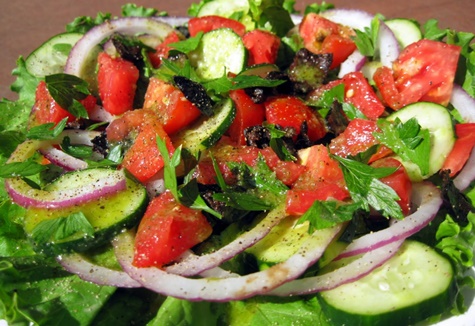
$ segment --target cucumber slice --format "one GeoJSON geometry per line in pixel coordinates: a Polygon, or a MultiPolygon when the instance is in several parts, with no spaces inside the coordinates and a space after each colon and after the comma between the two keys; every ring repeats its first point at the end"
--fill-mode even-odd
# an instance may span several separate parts
{"type": "Polygon", "coordinates": [[[226,131],[229,127],[234,119],[236,111],[233,101],[229,98],[227,98],[216,105],[214,111],[214,115],[210,117],[204,117],[195,122],[191,127],[184,130],[175,135],[172,140],[176,148],[181,145],[181,146],[194,156],[197,157],[200,151],[202,151],[210,147],[216,143],[226,131]]]}
{"type": "Polygon", "coordinates": [[[235,13],[240,11],[246,13],[249,11],[249,5],[248,0],[235,0],[231,1],[227,0],[216,0],[214,1],[210,1],[205,3],[200,9],[197,15],[199,17],[211,15],[216,15],[226,17],[228,18],[235,13]]]}
{"type": "Polygon", "coordinates": [[[418,41],[422,39],[422,33],[417,23],[413,21],[408,19],[399,18],[397,19],[393,19],[385,21],[385,23],[391,30],[394,34],[401,47],[404,48],[410,44],[418,41]]]}
{"type": "Polygon", "coordinates": [[[78,33],[63,33],[52,37],[35,50],[26,58],[25,62],[27,70],[33,75],[40,78],[49,75],[63,72],[69,53],[73,46],[84,34],[78,33]]]}
{"type": "MultiPolygon", "coordinates": [[[[252,254],[256,259],[259,266],[263,269],[269,266],[285,261],[295,253],[311,235],[308,232],[308,222],[297,224],[297,219],[294,217],[288,217],[284,219],[276,226],[260,241],[253,246],[247,249],[246,252],[252,254]]],[[[318,236],[321,239],[322,243],[327,243],[329,238],[335,238],[335,228],[326,228],[328,229],[317,230],[318,236]]]]}
{"type": "Polygon", "coordinates": [[[247,62],[247,51],[241,39],[232,29],[226,28],[220,28],[204,34],[197,49],[190,53],[190,60],[192,64],[196,69],[198,76],[207,80],[217,79],[229,73],[238,74],[243,70],[247,62]]]}
{"type": "Polygon", "coordinates": [[[409,105],[390,115],[387,119],[392,122],[398,117],[403,123],[412,118],[416,118],[420,126],[424,129],[428,129],[431,136],[431,151],[429,159],[429,174],[422,176],[419,167],[415,164],[411,162],[401,161],[407,171],[409,176],[412,181],[420,181],[429,177],[439,171],[448,155],[452,149],[455,142],[455,138],[454,129],[450,113],[444,106],[435,103],[425,102],[417,102],[409,105]]]}
{"type": "MultiPolygon", "coordinates": [[[[94,229],[94,233],[92,237],[84,237],[84,234],[75,234],[60,240],[51,239],[41,242],[34,242],[33,244],[38,252],[55,255],[74,251],[77,252],[83,252],[90,249],[109,242],[113,237],[125,228],[133,227],[143,214],[148,202],[148,198],[145,188],[137,182],[127,179],[127,187],[124,191],[83,204],[70,207],[57,209],[37,208],[31,208],[27,209],[24,217],[23,224],[26,234],[32,239],[33,230],[43,221],[60,218],[64,218],[74,213],[82,212],[94,229]]],[[[93,169],[70,172],[78,178],[85,174],[90,174],[93,169]]]]}
{"type": "Polygon", "coordinates": [[[427,245],[414,241],[406,241],[401,247],[398,253],[382,266],[378,268],[368,275],[354,282],[342,285],[332,290],[322,292],[318,295],[322,303],[322,309],[330,320],[332,325],[412,325],[427,318],[441,314],[452,304],[456,293],[453,268],[449,261],[427,245]]]}

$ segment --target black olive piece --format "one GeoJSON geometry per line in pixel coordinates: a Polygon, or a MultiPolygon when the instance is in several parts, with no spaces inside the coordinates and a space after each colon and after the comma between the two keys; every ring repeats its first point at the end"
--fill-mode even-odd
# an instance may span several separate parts
{"type": "Polygon", "coordinates": [[[183,76],[174,76],[173,79],[176,86],[184,94],[185,98],[194,104],[201,112],[207,116],[211,116],[213,113],[213,109],[214,103],[210,97],[207,93],[205,88],[199,83],[195,82],[190,79],[183,76]]]}

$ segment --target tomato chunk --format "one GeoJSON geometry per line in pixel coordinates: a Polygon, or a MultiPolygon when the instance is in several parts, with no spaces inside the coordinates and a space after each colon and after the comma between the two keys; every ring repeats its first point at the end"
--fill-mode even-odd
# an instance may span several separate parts
{"type": "Polygon", "coordinates": [[[246,33],[246,28],[243,24],[236,20],[215,15],[208,15],[210,16],[195,17],[190,19],[188,23],[189,32],[192,37],[201,32],[205,33],[219,28],[229,28],[233,30],[237,34],[242,37],[246,33]]]}
{"type": "Polygon", "coordinates": [[[133,109],[133,105],[135,94],[136,86],[139,76],[139,71],[136,66],[132,63],[119,57],[114,58],[104,52],[101,52],[98,57],[98,75],[97,73],[99,95],[102,101],[103,106],[105,110],[114,115],[119,115],[129,110],[133,109]]]}
{"type": "Polygon", "coordinates": [[[132,145],[127,150],[123,158],[122,166],[126,169],[140,181],[144,183],[148,181],[158,173],[163,168],[164,164],[163,159],[157,146],[156,139],[158,136],[164,141],[170,154],[174,152],[174,148],[169,137],[156,117],[153,113],[143,109],[141,110],[135,110],[126,112],[122,117],[113,121],[107,128],[107,136],[109,141],[114,142],[123,141],[132,138],[132,145]]]}
{"type": "Polygon", "coordinates": [[[177,88],[173,85],[165,82],[157,78],[152,77],[149,82],[144,101],[143,108],[154,112],[157,116],[167,134],[171,135],[185,127],[198,118],[201,114],[201,112],[195,105],[185,98],[184,94],[177,88]]]}
{"type": "MultiPolygon", "coordinates": [[[[68,122],[72,122],[77,118],[59,105],[50,94],[44,81],[40,81],[37,87],[35,95],[35,102],[32,111],[32,118],[30,124],[30,126],[48,123],[52,123],[56,124],[65,118],[68,118],[68,122]]],[[[96,98],[91,95],[87,95],[84,99],[79,101],[85,108],[88,113],[96,106],[96,98]]]]}
{"type": "Polygon", "coordinates": [[[300,215],[304,213],[308,210],[315,200],[327,200],[332,199],[339,200],[343,200],[349,197],[349,193],[346,187],[342,171],[339,166],[338,162],[332,159],[329,155],[327,148],[323,145],[315,145],[299,152],[299,156],[302,160],[302,164],[307,167],[306,171],[302,173],[287,194],[286,210],[289,215],[300,215]]]}
{"type": "Polygon", "coordinates": [[[282,97],[276,97],[268,99],[265,103],[266,117],[267,122],[284,127],[292,127],[296,132],[296,134],[300,134],[303,122],[307,124],[307,129],[308,136],[311,141],[315,141],[324,137],[327,131],[322,118],[317,113],[312,110],[299,98],[292,96],[284,96],[282,97]]]}
{"type": "Polygon", "coordinates": [[[450,176],[455,176],[463,167],[466,163],[469,157],[471,152],[475,146],[475,123],[464,123],[462,124],[455,124],[455,130],[457,139],[452,150],[449,154],[444,163],[442,170],[450,170],[450,176]]]}
{"type": "MultiPolygon", "coordinates": [[[[379,132],[380,130],[377,125],[376,121],[357,118],[351,120],[344,132],[331,140],[329,147],[331,153],[343,157],[350,155],[354,156],[369,149],[371,147],[379,143],[373,135],[374,132],[379,132]]],[[[390,149],[383,145],[381,145],[377,153],[371,158],[370,162],[382,157],[386,156],[392,153],[390,149]]]]}
{"type": "Polygon", "coordinates": [[[314,53],[330,53],[333,55],[333,59],[330,69],[336,68],[356,49],[356,45],[351,38],[355,33],[348,27],[343,26],[333,22],[315,13],[310,13],[305,16],[300,25],[299,32],[303,39],[305,48],[314,53]]]}
{"type": "Polygon", "coordinates": [[[459,57],[461,50],[459,46],[448,44],[441,42],[423,39],[406,47],[393,64],[392,70],[386,67],[378,68],[373,77],[377,87],[380,91],[383,99],[387,105],[396,110],[401,108],[411,103],[419,101],[427,101],[447,105],[450,99],[451,94],[459,57]]]}
{"type": "Polygon", "coordinates": [[[270,32],[265,31],[256,29],[246,33],[242,38],[245,46],[249,52],[248,65],[262,64],[266,63],[271,64],[275,63],[278,55],[278,51],[281,43],[280,38],[276,35],[270,32]]]}
{"type": "Polygon", "coordinates": [[[237,145],[245,145],[246,141],[244,135],[244,130],[249,127],[262,124],[265,119],[265,109],[263,104],[255,104],[242,88],[237,90],[232,90],[229,94],[235,105],[236,109],[236,115],[228,131],[230,137],[237,145]]]}
{"type": "Polygon", "coordinates": [[[168,58],[168,54],[169,52],[172,48],[169,44],[181,41],[178,35],[175,31],[173,31],[164,39],[162,43],[161,43],[155,47],[155,52],[149,53],[149,57],[150,61],[155,68],[159,67],[162,61],[162,59],[164,59],[168,58]]]}
{"type": "Polygon", "coordinates": [[[135,241],[135,250],[133,264],[137,267],[160,267],[175,260],[187,250],[200,243],[210,236],[212,232],[212,228],[204,215],[199,210],[195,210],[185,206],[176,201],[170,191],[167,191],[162,194],[152,199],[139,225],[135,241]]]}

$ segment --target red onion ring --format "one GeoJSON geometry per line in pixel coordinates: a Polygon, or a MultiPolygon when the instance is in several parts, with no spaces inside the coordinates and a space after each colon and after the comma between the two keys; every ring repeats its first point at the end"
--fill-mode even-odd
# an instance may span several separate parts
{"type": "Polygon", "coordinates": [[[250,230],[244,233],[230,243],[211,253],[200,256],[196,255],[190,255],[173,265],[167,267],[165,270],[170,273],[178,274],[184,276],[190,276],[199,274],[211,268],[218,266],[222,263],[232,258],[246,249],[250,247],[266,236],[274,226],[278,224],[286,216],[284,207],[279,207],[269,212],[266,217],[250,230]]]}
{"type": "Polygon", "coordinates": [[[333,289],[341,285],[355,281],[367,275],[387,261],[396,254],[403,241],[401,240],[389,243],[383,246],[367,252],[361,257],[346,265],[328,273],[312,277],[308,277],[291,281],[265,294],[267,295],[287,296],[298,295],[305,295],[333,289]]]}
{"type": "Polygon", "coordinates": [[[336,23],[350,27],[356,29],[363,31],[371,26],[371,22],[374,17],[373,15],[367,12],[361,10],[353,9],[349,9],[340,8],[336,9],[331,9],[320,13],[320,15],[336,23]]]}
{"type": "MultiPolygon", "coordinates": [[[[129,231],[121,234],[114,239],[113,243],[118,260],[122,267],[131,277],[139,282],[145,287],[160,294],[193,301],[203,300],[212,301],[219,301],[240,300],[259,294],[263,294],[290,280],[294,279],[300,275],[311,265],[320,258],[332,237],[328,237],[324,242],[317,236],[310,237],[298,251],[286,261],[275,265],[266,270],[243,276],[223,278],[189,278],[167,272],[158,268],[138,268],[132,265],[132,261],[134,253],[134,237],[129,231]]],[[[328,230],[335,235],[340,231],[341,225],[328,230]]]]}
{"type": "Polygon", "coordinates": [[[80,204],[97,199],[101,197],[116,193],[126,188],[126,179],[123,170],[108,170],[104,169],[103,174],[99,179],[80,180],[84,182],[80,186],[73,188],[66,188],[50,190],[43,190],[33,188],[19,177],[5,179],[5,186],[8,193],[13,202],[23,207],[56,208],[62,208],[80,204]]]}
{"type": "Polygon", "coordinates": [[[98,105],[96,105],[92,110],[88,112],[89,118],[91,120],[101,122],[111,122],[114,120],[114,116],[105,110],[102,106],[98,105]]]}
{"type": "Polygon", "coordinates": [[[399,44],[393,32],[384,22],[380,20],[378,36],[377,41],[377,48],[379,51],[380,60],[383,65],[388,67],[392,69],[392,63],[398,58],[399,54],[399,44]]]}
{"type": "Polygon", "coordinates": [[[431,183],[425,182],[413,184],[412,201],[418,209],[413,213],[402,220],[395,220],[390,227],[376,232],[365,235],[355,240],[351,243],[345,249],[336,259],[338,259],[364,253],[373,250],[390,243],[402,240],[416,233],[430,223],[437,213],[442,203],[442,199],[439,189],[431,183]]]}
{"type": "Polygon", "coordinates": [[[353,72],[360,71],[364,65],[366,61],[366,57],[357,49],[340,65],[340,68],[338,76],[339,78],[343,78],[346,74],[353,72]]]}
{"type": "Polygon", "coordinates": [[[80,77],[90,53],[101,41],[115,33],[120,33],[128,35],[134,35],[140,33],[145,33],[157,36],[161,39],[164,39],[173,29],[173,27],[163,22],[156,19],[140,17],[125,17],[107,21],[89,30],[73,47],[68,57],[64,70],[65,73],[75,75],[80,77]]]}
{"type": "Polygon", "coordinates": [[[60,167],[61,167],[67,171],[71,171],[84,169],[88,167],[88,164],[84,161],[67,154],[61,150],[58,149],[50,145],[42,148],[39,151],[42,155],[52,163],[60,167]]]}
{"type": "Polygon", "coordinates": [[[72,253],[66,255],[58,256],[57,260],[65,270],[76,275],[82,279],[99,285],[120,287],[125,288],[132,288],[141,287],[140,283],[134,280],[125,272],[111,269],[91,263],[81,255],[76,253],[72,253]]]}

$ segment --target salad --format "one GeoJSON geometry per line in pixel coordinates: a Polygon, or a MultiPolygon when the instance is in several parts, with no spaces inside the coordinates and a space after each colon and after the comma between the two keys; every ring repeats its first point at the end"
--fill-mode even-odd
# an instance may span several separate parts
{"type": "Polygon", "coordinates": [[[421,25],[409,19],[387,19],[382,15],[314,3],[299,13],[294,10],[294,1],[204,0],[189,7],[189,17],[171,17],[156,9],[124,4],[121,18],[102,13],[94,17],[79,17],[65,27],[67,32],[52,36],[26,58],[18,58],[12,89],[20,95],[17,101],[0,101],[1,170],[0,239],[0,318],[12,325],[98,324],[143,325],[393,325],[434,324],[452,316],[464,314],[471,303],[464,295],[475,287],[472,274],[474,245],[475,113],[475,67],[474,34],[439,28],[433,19],[421,25]]]}

